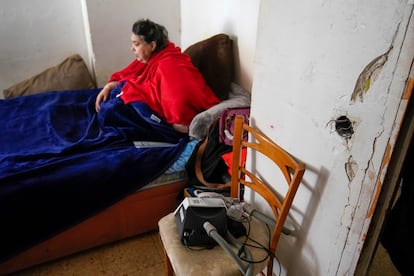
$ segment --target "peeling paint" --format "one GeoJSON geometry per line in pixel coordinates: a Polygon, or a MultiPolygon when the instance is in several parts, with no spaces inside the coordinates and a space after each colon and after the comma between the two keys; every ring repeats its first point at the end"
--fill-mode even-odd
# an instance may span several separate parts
{"type": "Polygon", "coordinates": [[[354,178],[358,169],[358,165],[357,164],[353,159],[352,155],[350,156],[349,156],[348,160],[345,164],[345,170],[349,181],[351,182],[354,178]]]}
{"type": "Polygon", "coordinates": [[[382,190],[383,185],[382,181],[378,180],[378,181],[376,185],[376,189],[374,193],[373,200],[373,201],[370,205],[370,207],[367,213],[366,218],[368,218],[369,219],[373,217],[375,210],[377,206],[378,201],[382,190]]]}
{"type": "Polygon", "coordinates": [[[407,84],[407,90],[406,88],[405,92],[403,96],[403,99],[408,101],[410,99],[411,95],[414,90],[414,78],[413,78],[409,80],[407,84]]]}
{"type": "Polygon", "coordinates": [[[394,42],[399,29],[399,23],[395,32],[390,46],[388,50],[383,54],[373,59],[363,70],[360,74],[355,85],[354,90],[351,97],[351,103],[355,103],[358,99],[362,103],[365,94],[370,88],[375,81],[380,72],[387,61],[390,53],[393,48],[394,42]]]}
{"type": "Polygon", "coordinates": [[[351,97],[351,101],[354,102],[358,100],[363,103],[363,97],[369,89],[371,85],[376,79],[384,65],[388,59],[388,56],[393,47],[391,46],[385,53],[377,57],[368,64],[360,74],[357,81],[353,92],[351,97]]]}
{"type": "Polygon", "coordinates": [[[368,173],[368,177],[371,181],[375,180],[376,176],[376,175],[375,171],[369,170],[368,173]]]}
{"type": "MultiPolygon", "coordinates": [[[[383,185],[382,180],[383,179],[379,178],[376,183],[376,191],[375,189],[373,200],[371,204],[367,213],[367,218],[371,218],[373,215],[379,199],[380,194],[382,190],[383,185]]],[[[385,151],[384,155],[379,171],[381,173],[385,173],[391,160],[392,153],[394,146],[389,143],[388,143],[386,148],[385,151]]],[[[400,123],[400,128],[401,126],[401,121],[400,123]]]]}

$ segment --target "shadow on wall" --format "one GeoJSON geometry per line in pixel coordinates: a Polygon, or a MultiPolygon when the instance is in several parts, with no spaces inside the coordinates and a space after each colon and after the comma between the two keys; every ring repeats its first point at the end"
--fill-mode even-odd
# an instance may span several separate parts
{"type": "MultiPolygon", "coordinates": [[[[274,263],[274,272],[277,275],[285,274],[290,275],[320,275],[320,269],[318,265],[318,260],[315,260],[316,256],[315,251],[306,241],[315,216],[316,211],[318,208],[330,174],[328,170],[324,167],[317,168],[301,160],[306,165],[306,171],[298,190],[297,194],[300,194],[300,198],[303,202],[298,203],[299,197],[294,198],[290,213],[284,226],[293,230],[290,235],[282,234],[281,238],[276,251],[277,260],[274,263]],[[314,183],[307,182],[307,179],[315,179],[314,183]],[[295,206],[301,206],[300,209],[295,206]],[[287,273],[281,273],[287,270],[287,273]]],[[[255,125],[254,119],[251,119],[250,125],[255,125]]],[[[255,195],[251,195],[251,201],[255,201],[255,195]]]]}
{"type": "MultiPolygon", "coordinates": [[[[290,236],[283,235],[280,241],[280,245],[277,251],[277,255],[281,263],[285,269],[288,268],[288,275],[320,275],[318,264],[318,261],[314,259],[316,255],[314,249],[306,243],[309,230],[311,228],[312,222],[319,204],[321,195],[323,195],[329,176],[329,172],[326,168],[322,167],[318,169],[309,164],[306,164],[307,171],[306,171],[305,175],[309,176],[312,174],[317,175],[316,182],[312,185],[304,179],[298,190],[308,189],[309,197],[308,205],[304,212],[295,208],[295,200],[293,203],[290,216],[288,221],[294,225],[295,230],[290,236]],[[296,216],[300,216],[302,223],[298,224],[297,220],[293,222],[292,213],[296,216]]],[[[312,177],[308,177],[308,179],[312,179],[312,177]]]]}

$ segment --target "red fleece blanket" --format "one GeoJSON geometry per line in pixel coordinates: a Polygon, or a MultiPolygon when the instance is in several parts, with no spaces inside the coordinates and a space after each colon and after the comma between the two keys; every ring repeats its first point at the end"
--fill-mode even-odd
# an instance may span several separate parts
{"type": "Polygon", "coordinates": [[[182,53],[180,48],[175,46],[172,42],[168,42],[166,47],[152,56],[149,62],[145,64],[135,60],[125,68],[111,76],[110,81],[127,81],[122,91],[121,99],[126,103],[138,101],[143,101],[153,110],[159,115],[165,118],[168,123],[173,124],[178,124],[189,125],[194,116],[220,102],[212,90],[206,83],[198,69],[193,65],[188,55],[182,53]]]}

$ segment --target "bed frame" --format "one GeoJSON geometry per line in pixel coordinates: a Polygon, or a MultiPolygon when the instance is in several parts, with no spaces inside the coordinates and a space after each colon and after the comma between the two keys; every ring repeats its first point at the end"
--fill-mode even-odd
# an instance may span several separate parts
{"type": "Polygon", "coordinates": [[[178,207],[183,191],[186,184],[186,180],[179,180],[179,181],[138,191],[130,195],[94,216],[67,230],[43,242],[0,264],[0,275],[4,275],[37,265],[45,262],[50,261],[95,247],[151,231],[158,229],[158,220],[178,207]]]}

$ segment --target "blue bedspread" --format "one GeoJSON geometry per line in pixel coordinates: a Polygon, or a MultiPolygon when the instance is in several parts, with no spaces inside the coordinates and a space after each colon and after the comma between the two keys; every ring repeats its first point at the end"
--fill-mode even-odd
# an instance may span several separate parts
{"type": "Polygon", "coordinates": [[[94,105],[98,89],[50,92],[4,100],[0,100],[0,244],[0,262],[78,223],[89,216],[93,215],[158,177],[176,160],[187,142],[186,137],[176,132],[160,118],[151,112],[144,103],[125,105],[116,96],[121,87],[117,87],[111,94],[111,99],[103,104],[100,112],[96,113],[94,105]],[[136,148],[132,142],[137,140],[152,141],[163,141],[176,144],[170,147],[148,148],[136,148]]]}

